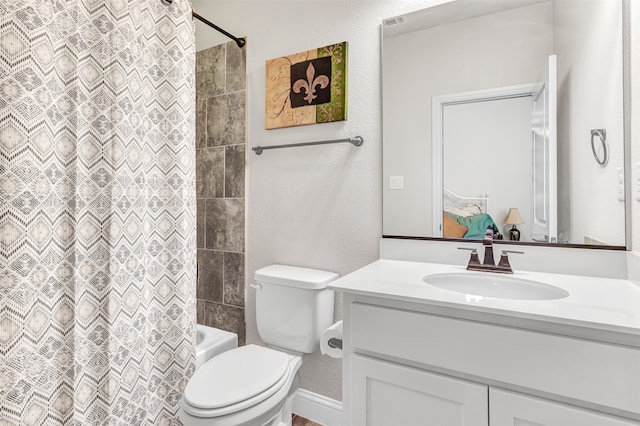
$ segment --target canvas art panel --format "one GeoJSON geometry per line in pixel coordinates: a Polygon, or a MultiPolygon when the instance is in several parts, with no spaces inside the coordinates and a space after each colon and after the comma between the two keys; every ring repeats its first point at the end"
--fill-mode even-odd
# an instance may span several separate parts
{"type": "Polygon", "coordinates": [[[343,42],[266,61],[266,83],[265,128],[272,129],[347,120],[347,68],[348,42],[343,42]]]}

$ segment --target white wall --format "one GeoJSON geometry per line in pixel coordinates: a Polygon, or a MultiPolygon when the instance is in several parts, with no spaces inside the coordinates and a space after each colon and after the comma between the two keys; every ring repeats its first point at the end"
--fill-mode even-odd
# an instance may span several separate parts
{"type": "MultiPolygon", "coordinates": [[[[193,0],[197,12],[236,35],[248,35],[248,146],[266,145],[362,134],[366,143],[360,148],[339,145],[274,151],[267,151],[261,157],[248,153],[249,184],[248,193],[247,278],[260,267],[276,262],[334,270],[343,276],[378,257],[378,239],[382,228],[381,180],[380,20],[423,8],[438,2],[427,0],[405,0],[394,2],[382,0],[307,0],[303,1],[193,0]],[[264,130],[265,60],[345,40],[350,42],[349,101],[349,119],[345,122],[270,131],[264,130]]],[[[341,362],[315,356],[303,368],[302,387],[341,400],[341,362]]],[[[229,41],[211,29],[197,23],[196,37],[198,50],[229,41]]],[[[633,28],[632,61],[635,90],[640,83],[640,24],[633,28]]],[[[247,301],[248,342],[258,342],[253,314],[254,294],[250,290],[247,301]]],[[[633,248],[640,248],[640,203],[633,200],[633,248]]],[[[634,163],[640,161],[640,120],[636,114],[632,126],[634,163]]],[[[632,22],[640,23],[640,2],[631,0],[632,22]]],[[[634,107],[640,106],[640,90],[632,93],[634,107]]]]}
{"type": "MultiPolygon", "coordinates": [[[[378,258],[378,239],[381,234],[381,133],[380,26],[382,19],[420,9],[435,4],[437,0],[406,0],[394,2],[382,0],[300,0],[294,1],[196,0],[192,2],[197,12],[234,35],[247,36],[248,98],[248,147],[329,139],[361,135],[365,144],[359,148],[346,144],[267,151],[260,156],[248,151],[247,218],[247,278],[251,280],[256,269],[276,262],[328,270],[344,275],[378,258]],[[348,121],[267,131],[264,127],[265,81],[265,60],[272,59],[343,41],[349,41],[348,106],[348,121]]],[[[341,361],[315,354],[302,366],[300,387],[341,400],[341,361]]],[[[211,29],[198,24],[196,28],[197,50],[228,41],[211,29]]],[[[259,342],[255,326],[254,291],[249,289],[246,302],[247,342],[259,342]]],[[[336,317],[341,317],[341,304],[339,300],[336,317]]]]}
{"type": "Polygon", "coordinates": [[[383,92],[385,109],[383,190],[384,202],[384,235],[432,236],[431,208],[432,202],[431,102],[432,96],[535,82],[548,56],[553,53],[551,4],[543,3],[384,39],[384,81],[383,92]],[[388,190],[389,176],[405,175],[405,190],[388,190]],[[496,25],[496,22],[517,22],[519,25],[496,25]]]}
{"type": "Polygon", "coordinates": [[[622,50],[609,49],[611,45],[621,45],[622,33],[620,23],[621,8],[612,7],[611,0],[591,0],[582,2],[577,8],[575,0],[554,0],[555,35],[553,40],[558,57],[558,137],[559,173],[558,181],[565,183],[559,187],[559,239],[579,244],[585,243],[584,237],[591,237],[608,244],[625,245],[624,202],[617,199],[617,169],[624,166],[622,107],[622,50]],[[592,154],[590,143],[590,129],[606,128],[610,158],[605,168],[597,164],[592,154]]]}

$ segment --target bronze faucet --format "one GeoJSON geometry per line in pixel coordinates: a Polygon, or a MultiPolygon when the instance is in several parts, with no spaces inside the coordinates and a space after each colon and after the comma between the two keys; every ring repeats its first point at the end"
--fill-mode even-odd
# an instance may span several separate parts
{"type": "Polygon", "coordinates": [[[484,238],[483,237],[484,255],[483,265],[491,265],[495,266],[495,263],[493,253],[493,238],[494,232],[491,227],[487,227],[484,238]]]}
{"type": "MultiPolygon", "coordinates": [[[[493,254],[493,240],[494,232],[492,228],[488,226],[483,239],[483,245],[485,249],[483,263],[480,263],[478,256],[477,249],[472,249],[470,258],[466,269],[468,270],[504,273],[513,273],[513,272],[508,259],[508,253],[515,253],[522,254],[525,252],[518,251],[502,250],[499,262],[496,266],[493,254]]],[[[459,248],[463,250],[468,248],[459,248]]]]}

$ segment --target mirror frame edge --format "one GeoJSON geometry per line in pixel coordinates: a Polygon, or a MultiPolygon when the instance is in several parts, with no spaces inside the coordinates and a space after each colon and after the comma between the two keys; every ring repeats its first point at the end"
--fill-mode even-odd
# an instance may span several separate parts
{"type": "Polygon", "coordinates": [[[630,91],[631,87],[631,52],[630,45],[631,41],[630,28],[630,0],[622,0],[622,62],[623,84],[623,137],[624,167],[625,203],[625,251],[632,251],[632,221],[632,181],[631,138],[631,95],[630,91]]]}
{"type": "MultiPolygon", "coordinates": [[[[573,248],[599,250],[616,251],[628,251],[627,247],[622,245],[618,246],[594,245],[582,244],[575,244],[565,243],[561,244],[553,243],[537,243],[516,241],[504,240],[493,240],[493,245],[503,245],[541,247],[566,248],[573,248]]],[[[401,239],[408,240],[431,241],[467,243],[482,243],[482,240],[478,239],[447,238],[437,237],[423,237],[405,236],[387,235],[383,234],[382,239],[401,239]]]]}

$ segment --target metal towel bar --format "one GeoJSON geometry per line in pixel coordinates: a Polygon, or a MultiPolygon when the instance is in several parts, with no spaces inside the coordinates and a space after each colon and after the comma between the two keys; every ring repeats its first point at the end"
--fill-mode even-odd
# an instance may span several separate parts
{"type": "Polygon", "coordinates": [[[356,136],[352,138],[330,140],[310,142],[306,142],[280,145],[268,146],[263,147],[259,146],[253,147],[252,149],[257,155],[261,155],[264,150],[285,148],[294,147],[315,145],[326,144],[343,143],[347,142],[352,144],[355,146],[361,146],[363,143],[363,138],[360,136],[356,136]]]}

